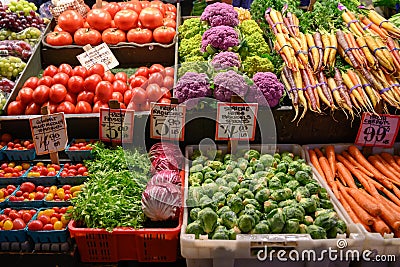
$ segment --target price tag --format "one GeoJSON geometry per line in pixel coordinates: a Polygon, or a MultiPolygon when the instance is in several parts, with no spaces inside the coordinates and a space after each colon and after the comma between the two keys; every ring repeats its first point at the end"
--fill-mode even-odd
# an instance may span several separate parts
{"type": "Polygon", "coordinates": [[[388,147],[392,147],[395,141],[399,128],[399,116],[394,115],[384,114],[377,115],[370,113],[363,113],[362,119],[355,143],[355,144],[363,146],[388,147]]]}
{"type": "Polygon", "coordinates": [[[186,105],[167,104],[157,103],[152,103],[152,106],[150,120],[150,137],[156,139],[175,140],[184,141],[184,130],[186,110],[186,105]]]}
{"type": "Polygon", "coordinates": [[[37,155],[41,155],[45,154],[52,153],[64,150],[68,142],[65,118],[64,117],[64,113],[54,113],[56,114],[46,115],[30,119],[30,125],[32,136],[34,142],[37,155]]]}
{"type": "Polygon", "coordinates": [[[248,140],[252,141],[255,137],[256,123],[256,116],[258,109],[258,103],[226,103],[218,102],[217,111],[216,133],[215,140],[248,140]]]}
{"type": "Polygon", "coordinates": [[[123,141],[127,143],[133,143],[134,115],[134,111],[122,109],[118,109],[100,108],[100,124],[99,132],[100,140],[105,141],[120,143],[123,141]]]}
{"type": "Polygon", "coordinates": [[[87,50],[85,46],[84,48],[86,51],[83,53],[78,55],[77,58],[81,64],[83,66],[87,68],[88,69],[93,66],[93,65],[98,63],[102,64],[105,68],[107,70],[111,69],[119,65],[119,63],[111,51],[107,44],[103,43],[87,50]]]}

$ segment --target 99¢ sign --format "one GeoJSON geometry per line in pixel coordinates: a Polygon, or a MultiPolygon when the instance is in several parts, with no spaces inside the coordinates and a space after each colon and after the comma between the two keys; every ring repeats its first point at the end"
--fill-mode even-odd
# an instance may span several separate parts
{"type": "Polygon", "coordinates": [[[184,128],[185,122],[186,106],[173,104],[154,103],[152,106],[150,120],[150,132],[151,138],[169,140],[173,140],[184,141],[184,128]]]}
{"type": "Polygon", "coordinates": [[[399,116],[394,115],[384,114],[377,115],[370,113],[363,113],[362,119],[355,143],[355,144],[365,146],[388,147],[392,147],[395,141],[399,128],[399,116]]]}

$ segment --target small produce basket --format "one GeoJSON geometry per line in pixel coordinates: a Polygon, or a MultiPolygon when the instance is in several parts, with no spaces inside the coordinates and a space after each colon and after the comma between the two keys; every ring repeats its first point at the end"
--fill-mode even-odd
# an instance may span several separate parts
{"type": "MultiPolygon", "coordinates": [[[[65,152],[70,160],[73,162],[81,162],[85,160],[91,159],[93,158],[92,155],[91,150],[70,150],[71,145],[75,143],[78,139],[73,139],[68,145],[65,150],[65,152]]],[[[89,139],[85,139],[86,143],[87,142],[91,141],[89,139]]]]}
{"type": "Polygon", "coordinates": [[[63,166],[61,164],[60,168],[61,167],[59,171],[57,172],[56,176],[46,176],[32,177],[28,177],[29,171],[29,170],[26,172],[23,178],[23,182],[31,182],[35,184],[36,185],[50,186],[56,184],[57,182],[57,176],[62,170],[63,166]]]}
{"type": "MultiPolygon", "coordinates": [[[[27,208],[31,207],[36,208],[40,208],[44,206],[43,200],[39,200],[23,201],[10,201],[9,198],[5,201],[5,205],[8,207],[15,208],[27,208]]],[[[20,187],[19,185],[16,189],[10,196],[15,196],[16,192],[20,189],[20,187]]]]}
{"type": "MultiPolygon", "coordinates": [[[[19,230],[0,230],[0,242],[17,242],[21,243],[27,241],[27,239],[28,241],[26,228],[19,230]]],[[[16,210],[27,209],[36,209],[31,206],[29,207],[19,208],[15,208],[16,210]]],[[[0,214],[3,214],[4,210],[2,210],[1,209],[0,214]]],[[[37,214],[36,212],[35,217],[37,214]]]]}
{"type": "Polygon", "coordinates": [[[7,157],[9,161],[30,161],[34,160],[36,156],[36,152],[35,149],[21,150],[12,150],[5,149],[2,153],[7,157]]]}
{"type": "MultiPolygon", "coordinates": [[[[7,196],[4,201],[0,202],[0,208],[4,208],[8,206],[8,202],[7,202],[9,197],[15,193],[19,188],[19,186],[17,186],[13,193],[7,196]]],[[[7,186],[1,185],[0,188],[4,188],[7,186]]]]}
{"type": "Polygon", "coordinates": [[[16,185],[21,184],[24,180],[25,177],[27,173],[31,168],[29,168],[22,176],[16,177],[4,178],[0,178],[0,186],[12,184],[12,185],[16,185]]]}
{"type": "Polygon", "coordinates": [[[47,207],[61,207],[70,206],[73,204],[69,201],[50,201],[44,200],[43,203],[44,201],[44,206],[47,207]]]}
{"type": "MultiPolygon", "coordinates": [[[[200,235],[200,239],[196,239],[194,234],[186,234],[186,230],[189,222],[189,208],[185,207],[180,239],[182,257],[186,258],[187,267],[200,266],[228,267],[247,266],[267,266],[269,263],[272,266],[283,266],[287,267],[298,266],[331,266],[332,263],[336,266],[349,266],[350,260],[332,261],[326,256],[317,261],[310,258],[306,258],[302,261],[301,255],[310,251],[318,256],[315,257],[322,257],[324,252],[331,248],[336,249],[343,255],[350,251],[354,251],[361,254],[362,245],[364,238],[358,226],[350,222],[337,207],[335,201],[331,200],[332,205],[338,216],[342,220],[347,223],[347,229],[346,233],[336,235],[336,238],[326,239],[312,239],[309,234],[236,234],[236,240],[217,240],[209,239],[207,235],[200,235]],[[300,255],[300,260],[292,259],[287,255],[295,255],[300,255]],[[279,260],[278,256],[283,257],[283,260],[279,260]]],[[[243,149],[247,150],[252,149],[273,155],[276,152],[290,152],[304,159],[305,155],[303,150],[300,145],[286,144],[270,145],[264,144],[262,145],[249,145],[246,147],[238,147],[239,150],[243,149]]],[[[188,184],[189,174],[189,160],[186,161],[185,197],[185,203],[188,198],[189,190],[188,184]]],[[[191,159],[192,154],[199,146],[186,146],[186,159],[191,159]]],[[[228,146],[220,145],[216,148],[225,154],[228,146]]]]}

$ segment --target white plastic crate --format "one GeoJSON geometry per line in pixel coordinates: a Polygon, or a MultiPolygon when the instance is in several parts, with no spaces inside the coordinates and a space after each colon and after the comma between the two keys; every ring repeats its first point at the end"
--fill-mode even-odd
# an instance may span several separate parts
{"type": "MultiPolygon", "coordinates": [[[[337,207],[335,203],[332,203],[340,218],[346,222],[348,227],[347,235],[340,235],[335,239],[313,239],[307,234],[265,234],[261,235],[247,234],[243,234],[237,235],[237,240],[207,240],[195,239],[194,235],[185,233],[188,222],[188,208],[185,207],[180,239],[181,245],[181,255],[186,258],[188,267],[258,267],[256,266],[308,267],[349,266],[350,262],[346,261],[330,261],[326,256],[324,260],[318,261],[279,261],[276,257],[271,261],[269,257],[264,261],[260,261],[257,257],[257,253],[264,250],[266,245],[268,249],[283,250],[287,251],[288,255],[291,251],[295,250],[301,253],[306,250],[314,250],[316,255],[320,255],[321,251],[331,248],[336,250],[338,241],[344,242],[348,245],[342,251],[344,256],[347,251],[352,250],[358,251],[361,254],[364,237],[359,227],[347,219],[337,207]]],[[[305,158],[305,153],[301,146],[290,144],[280,144],[276,145],[250,145],[250,147],[239,147],[239,149],[245,148],[246,149],[250,148],[258,150],[264,153],[270,153],[288,151],[305,158]]],[[[185,181],[185,202],[187,198],[188,188],[189,161],[187,160],[186,164],[185,181]]],[[[198,146],[186,146],[186,159],[191,159],[190,156],[198,146]]],[[[221,145],[217,147],[226,153],[227,145],[221,145]]],[[[261,252],[260,256],[264,256],[261,252]]]]}
{"type": "MultiPolygon", "coordinates": [[[[365,236],[365,240],[363,246],[363,250],[370,250],[375,252],[379,255],[396,255],[396,262],[391,262],[387,261],[383,262],[367,262],[363,260],[353,265],[357,266],[368,266],[373,267],[377,266],[384,267],[391,267],[400,266],[400,238],[394,238],[394,234],[385,234],[383,237],[381,234],[368,232],[361,224],[357,224],[361,231],[365,236]]],[[[315,175],[319,181],[327,190],[332,200],[340,210],[347,220],[352,222],[351,218],[350,218],[342,205],[325,181],[318,173],[314,166],[310,163],[310,159],[308,151],[309,149],[318,148],[323,148],[327,146],[327,144],[312,144],[303,146],[306,156],[306,160],[311,165],[315,175]]],[[[396,143],[392,148],[373,147],[371,153],[374,154],[384,152],[400,155],[400,143],[396,143]]],[[[339,154],[346,150],[349,146],[355,144],[347,143],[341,143],[339,144],[333,144],[335,148],[335,152],[339,154]]],[[[356,147],[362,149],[361,145],[356,147]]]]}

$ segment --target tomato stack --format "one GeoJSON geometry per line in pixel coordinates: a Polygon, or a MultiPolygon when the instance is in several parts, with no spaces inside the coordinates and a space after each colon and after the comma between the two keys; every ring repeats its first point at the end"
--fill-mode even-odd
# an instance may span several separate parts
{"type": "Polygon", "coordinates": [[[73,10],[68,10],[62,13],[58,18],[58,23],[52,32],[47,35],[45,40],[47,44],[54,46],[59,46],[70,45],[74,43],[78,45],[97,45],[103,42],[114,45],[123,42],[131,42],[141,44],[155,42],[163,44],[168,44],[172,43],[176,34],[176,15],[177,11],[175,6],[171,4],[165,4],[159,0],[151,1],[143,1],[134,0],[127,2],[110,2],[105,4],[100,8],[93,7],[88,13],[85,19],[77,12],[73,10]]]}

